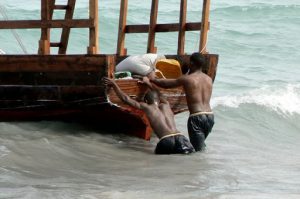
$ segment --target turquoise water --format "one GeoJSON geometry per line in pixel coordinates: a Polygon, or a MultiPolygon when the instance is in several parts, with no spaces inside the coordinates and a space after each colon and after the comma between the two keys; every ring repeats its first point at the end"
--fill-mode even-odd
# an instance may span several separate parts
{"type": "MultiPolygon", "coordinates": [[[[210,17],[211,24],[208,46],[209,53],[220,54],[217,76],[214,85],[212,104],[216,117],[216,122],[213,131],[207,140],[207,151],[186,157],[178,156],[154,156],[152,152],[157,141],[155,137],[149,142],[121,135],[100,134],[80,126],[51,122],[29,123],[0,123],[0,198],[189,198],[300,198],[300,144],[300,61],[300,1],[296,0],[281,1],[277,0],[230,0],[228,1],[212,1],[210,17]]],[[[101,53],[112,53],[116,51],[119,5],[119,0],[100,0],[99,5],[100,49],[101,53]]],[[[18,1],[14,0],[1,0],[0,5],[4,6],[10,19],[34,19],[39,17],[39,0],[18,1]]],[[[151,1],[129,0],[128,24],[148,23],[151,1]]],[[[172,23],[178,21],[179,0],[160,1],[159,23],[172,23]]],[[[68,53],[85,53],[87,44],[88,31],[84,29],[77,29],[72,32],[68,53]]],[[[177,34],[158,34],[156,45],[159,53],[171,54],[176,52],[177,34]]],[[[8,54],[23,53],[10,31],[0,30],[0,48],[8,54]]],[[[146,53],[147,34],[127,36],[126,45],[130,54],[146,53]]],[[[38,30],[17,30],[29,53],[35,53],[40,33],[38,30]]],[[[200,20],[202,1],[188,1],[189,21],[200,20]]],[[[187,33],[186,52],[190,53],[197,50],[200,35],[196,32],[187,33]]],[[[75,14],[76,18],[84,18],[88,16],[87,5],[88,0],[79,0],[75,14]]],[[[187,112],[175,117],[180,131],[186,132],[187,112]]],[[[53,40],[58,39],[59,29],[52,32],[53,40]]],[[[59,18],[64,13],[57,13],[54,17],[59,18]]]]}

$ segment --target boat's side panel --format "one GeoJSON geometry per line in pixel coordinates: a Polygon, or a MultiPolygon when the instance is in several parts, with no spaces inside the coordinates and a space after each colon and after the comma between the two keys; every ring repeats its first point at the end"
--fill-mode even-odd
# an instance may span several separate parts
{"type": "Polygon", "coordinates": [[[107,76],[108,71],[107,60],[108,56],[98,55],[100,56],[74,55],[43,56],[39,55],[4,55],[0,57],[0,108],[4,109],[19,110],[23,108],[32,108],[37,106],[52,110],[56,108],[78,106],[89,103],[101,103],[106,102],[105,88],[102,84],[101,79],[103,76],[107,76]]]}
{"type": "MultiPolygon", "coordinates": [[[[49,55],[45,56],[37,55],[0,55],[0,121],[33,120],[65,120],[85,122],[91,122],[102,127],[107,126],[111,129],[116,128],[115,131],[127,133],[146,139],[150,139],[151,133],[151,129],[148,121],[143,112],[128,106],[122,102],[111,89],[107,89],[102,83],[101,79],[105,76],[113,77],[115,65],[121,60],[125,58],[112,55],[49,55]]],[[[161,92],[171,104],[172,110],[176,113],[182,112],[187,110],[185,95],[181,87],[173,89],[161,89],[161,92]]],[[[134,99],[141,100],[147,89],[145,85],[139,84],[137,80],[116,80],[122,90],[134,99]]],[[[218,59],[218,55],[206,55],[208,62],[208,73],[214,80],[218,59]]],[[[188,63],[189,55],[183,56],[168,56],[172,58],[184,60],[188,63]]]]}
{"type": "MultiPolygon", "coordinates": [[[[185,97],[185,93],[183,91],[181,87],[173,89],[160,89],[160,91],[164,97],[168,100],[174,113],[179,113],[187,110],[187,106],[185,97]]],[[[140,101],[142,101],[147,88],[146,86],[139,83],[138,80],[133,79],[131,80],[116,80],[117,83],[122,90],[131,97],[135,100],[140,101]]],[[[127,109],[130,108],[130,107],[121,101],[112,89],[111,88],[108,92],[109,98],[111,102],[120,106],[127,109]]]]}

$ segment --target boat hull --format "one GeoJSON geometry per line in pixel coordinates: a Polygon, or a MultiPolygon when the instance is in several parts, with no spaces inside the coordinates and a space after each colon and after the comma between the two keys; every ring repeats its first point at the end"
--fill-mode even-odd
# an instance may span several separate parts
{"type": "MultiPolygon", "coordinates": [[[[145,139],[149,140],[151,136],[151,128],[145,114],[140,110],[130,107],[122,102],[111,89],[106,88],[102,83],[101,79],[104,77],[113,77],[115,65],[121,60],[125,58],[114,55],[0,55],[0,121],[32,121],[51,120],[71,122],[77,122],[97,126],[101,129],[116,132],[130,134],[145,139]]],[[[161,91],[170,103],[171,107],[175,114],[188,110],[185,98],[185,94],[181,87],[174,89],[162,89],[161,91]]],[[[134,99],[138,100],[146,92],[146,87],[138,83],[138,80],[133,79],[131,80],[117,80],[116,82],[124,92],[134,99]]],[[[209,68],[208,73],[214,80],[215,77],[218,59],[218,55],[207,55],[209,68]]],[[[188,59],[190,56],[184,56],[180,59],[188,59]]],[[[178,56],[168,56],[175,59],[178,56]]]]}

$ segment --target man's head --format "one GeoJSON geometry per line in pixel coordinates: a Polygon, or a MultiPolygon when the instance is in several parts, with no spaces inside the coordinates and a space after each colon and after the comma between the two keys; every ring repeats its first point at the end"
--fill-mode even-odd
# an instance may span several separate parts
{"type": "Polygon", "coordinates": [[[159,95],[157,91],[150,90],[145,94],[144,98],[144,102],[145,102],[150,105],[150,104],[159,103],[159,95]]]}
{"type": "Polygon", "coordinates": [[[201,70],[206,73],[207,71],[206,66],[206,62],[205,57],[201,54],[197,52],[193,53],[190,57],[190,69],[195,70],[201,70]]]}

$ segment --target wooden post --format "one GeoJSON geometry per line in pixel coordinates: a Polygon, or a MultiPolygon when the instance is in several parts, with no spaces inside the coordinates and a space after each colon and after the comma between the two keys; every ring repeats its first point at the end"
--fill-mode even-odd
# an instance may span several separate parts
{"type": "MultiPolygon", "coordinates": [[[[61,35],[60,44],[58,52],[58,54],[66,54],[69,38],[70,32],[70,28],[63,28],[62,31],[61,35]]],[[[73,17],[74,11],[76,0],[68,0],[68,6],[66,10],[65,17],[65,19],[72,19],[73,17]]]]}
{"type": "Polygon", "coordinates": [[[93,21],[93,27],[90,28],[89,33],[89,46],[87,50],[88,52],[86,53],[91,54],[97,54],[99,49],[99,46],[98,41],[99,43],[98,34],[98,0],[89,0],[89,19],[93,21]]]}
{"type": "Polygon", "coordinates": [[[202,20],[201,25],[201,32],[200,39],[199,52],[205,54],[207,53],[206,49],[207,39],[207,35],[209,28],[209,16],[210,4],[210,0],[203,0],[202,20]]]}
{"type": "Polygon", "coordinates": [[[114,78],[115,70],[116,60],[116,56],[114,55],[107,55],[106,58],[107,75],[107,77],[112,78],[114,78]]]}
{"type": "MultiPolygon", "coordinates": [[[[45,55],[50,54],[50,29],[48,28],[42,28],[41,31],[41,38],[39,41],[39,47],[38,54],[45,55]]],[[[41,3],[41,19],[42,21],[46,21],[50,19],[50,7],[49,0],[42,0],[41,3]]]]}
{"type": "Polygon", "coordinates": [[[119,21],[118,39],[117,48],[117,53],[118,55],[123,56],[127,54],[125,47],[124,49],[125,43],[125,31],[127,20],[127,14],[128,4],[128,0],[121,0],[120,12],[119,21]]]}
{"type": "Polygon", "coordinates": [[[180,11],[180,19],[179,26],[178,43],[178,49],[177,53],[178,55],[182,55],[184,54],[185,40],[185,34],[186,18],[187,4],[187,0],[181,0],[180,11]]]}
{"type": "Polygon", "coordinates": [[[155,46],[155,30],[157,22],[158,8],[158,6],[159,0],[152,0],[151,13],[150,20],[149,31],[148,40],[147,53],[156,53],[157,51],[156,47],[155,46]]]}

